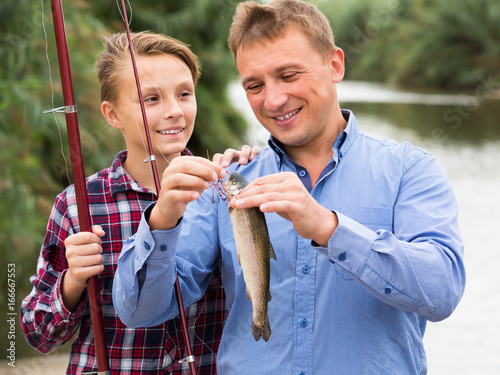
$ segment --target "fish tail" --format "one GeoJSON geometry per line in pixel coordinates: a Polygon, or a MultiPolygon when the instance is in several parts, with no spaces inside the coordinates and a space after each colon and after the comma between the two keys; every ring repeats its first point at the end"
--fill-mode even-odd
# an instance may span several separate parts
{"type": "Polygon", "coordinates": [[[262,337],[266,342],[268,341],[272,334],[269,324],[269,323],[266,319],[266,321],[259,325],[252,321],[251,331],[256,341],[257,341],[262,337]]]}

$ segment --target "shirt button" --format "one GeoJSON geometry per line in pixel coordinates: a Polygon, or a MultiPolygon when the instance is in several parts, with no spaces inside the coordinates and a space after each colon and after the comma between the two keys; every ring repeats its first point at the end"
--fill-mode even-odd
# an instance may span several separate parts
{"type": "Polygon", "coordinates": [[[299,175],[300,177],[304,177],[306,175],[306,171],[304,170],[300,170],[299,175]]]}
{"type": "Polygon", "coordinates": [[[307,318],[306,320],[305,318],[300,321],[300,325],[303,327],[306,327],[308,324],[307,318]]]}
{"type": "Polygon", "coordinates": [[[384,292],[385,290],[385,294],[389,294],[393,291],[389,288],[385,288],[384,292]]]}
{"type": "Polygon", "coordinates": [[[344,261],[346,258],[346,253],[344,252],[345,253],[341,253],[338,257],[338,258],[340,261],[344,261]]]}
{"type": "Polygon", "coordinates": [[[302,268],[302,270],[304,274],[308,274],[310,272],[310,268],[306,265],[302,268]]]}
{"type": "Polygon", "coordinates": [[[160,250],[162,251],[166,251],[167,250],[167,246],[163,244],[160,246],[160,250]]]}
{"type": "Polygon", "coordinates": [[[305,375],[304,372],[302,372],[298,375],[305,375]]]}
{"type": "Polygon", "coordinates": [[[143,242],[143,244],[146,250],[150,250],[150,246],[149,243],[145,242],[143,242]]]}

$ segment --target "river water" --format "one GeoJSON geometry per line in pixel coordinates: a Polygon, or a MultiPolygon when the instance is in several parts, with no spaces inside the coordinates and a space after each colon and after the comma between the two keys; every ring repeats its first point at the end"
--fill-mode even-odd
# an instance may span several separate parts
{"type": "MultiPolygon", "coordinates": [[[[500,375],[500,247],[495,235],[500,228],[500,100],[487,99],[488,87],[480,82],[473,95],[449,95],[398,91],[383,85],[364,82],[354,82],[344,81],[337,86],[341,107],[353,110],[361,131],[401,142],[406,141],[423,148],[435,155],[450,179],[459,204],[459,221],[465,245],[465,262],[467,273],[467,285],[463,299],[451,317],[441,322],[428,324],[425,339],[429,370],[427,375],[500,375]]],[[[255,119],[238,82],[229,88],[234,104],[249,121],[248,143],[264,145],[267,141],[268,134],[255,119]]]]}

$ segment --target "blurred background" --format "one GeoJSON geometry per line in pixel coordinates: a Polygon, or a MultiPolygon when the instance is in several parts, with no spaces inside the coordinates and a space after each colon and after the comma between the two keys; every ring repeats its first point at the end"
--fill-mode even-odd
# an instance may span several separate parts
{"type": "MultiPolygon", "coordinates": [[[[346,78],[338,86],[341,107],[353,110],[362,132],[408,142],[434,153],[450,178],[460,206],[460,224],[466,247],[467,288],[463,299],[454,314],[442,323],[429,323],[425,338],[430,375],[500,375],[500,282],[497,276],[500,265],[500,248],[495,234],[500,226],[500,167],[500,2],[496,0],[398,0],[310,0],[328,16],[338,44],[346,54],[346,78]]],[[[49,1],[3,0],[0,6],[0,268],[0,314],[0,374],[36,374],[38,368],[47,373],[50,364],[60,363],[60,367],[49,372],[64,374],[68,346],[48,357],[42,357],[26,345],[18,323],[16,329],[16,370],[8,366],[5,354],[8,348],[7,282],[8,264],[15,264],[16,308],[31,289],[29,278],[34,272],[47,221],[55,196],[70,183],[69,153],[64,115],[43,115],[42,111],[63,105],[53,27],[49,1]]],[[[167,34],[188,43],[201,60],[203,72],[197,88],[198,112],[194,135],[188,147],[197,155],[206,156],[244,143],[266,145],[268,135],[255,120],[238,81],[238,75],[226,42],[229,26],[238,0],[150,0],[146,2],[132,1],[131,31],[149,30],[167,34]]],[[[124,147],[120,133],[108,125],[101,116],[97,81],[94,71],[94,63],[105,36],[125,30],[115,1],[91,0],[64,1],[66,29],[87,176],[107,167],[118,150],[124,147]]]]}

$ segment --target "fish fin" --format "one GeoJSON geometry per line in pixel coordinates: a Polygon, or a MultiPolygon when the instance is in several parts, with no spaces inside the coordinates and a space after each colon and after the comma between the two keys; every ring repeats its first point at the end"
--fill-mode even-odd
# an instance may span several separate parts
{"type": "Polygon", "coordinates": [[[253,300],[251,299],[251,295],[249,291],[248,287],[246,287],[246,296],[248,301],[249,301],[253,300]]]}
{"type": "Polygon", "coordinates": [[[238,252],[237,255],[238,262],[241,268],[241,265],[240,256],[238,252]]]}
{"type": "Polygon", "coordinates": [[[266,298],[267,302],[271,301],[272,298],[270,292],[268,292],[266,298]]]}
{"type": "Polygon", "coordinates": [[[274,251],[273,247],[271,243],[269,243],[269,250],[268,248],[269,253],[269,257],[272,258],[276,260],[276,255],[274,251]]]}
{"type": "Polygon", "coordinates": [[[269,324],[270,323],[266,320],[261,328],[252,321],[252,323],[251,330],[255,340],[258,341],[261,337],[267,342],[271,336],[272,334],[269,324]]]}

